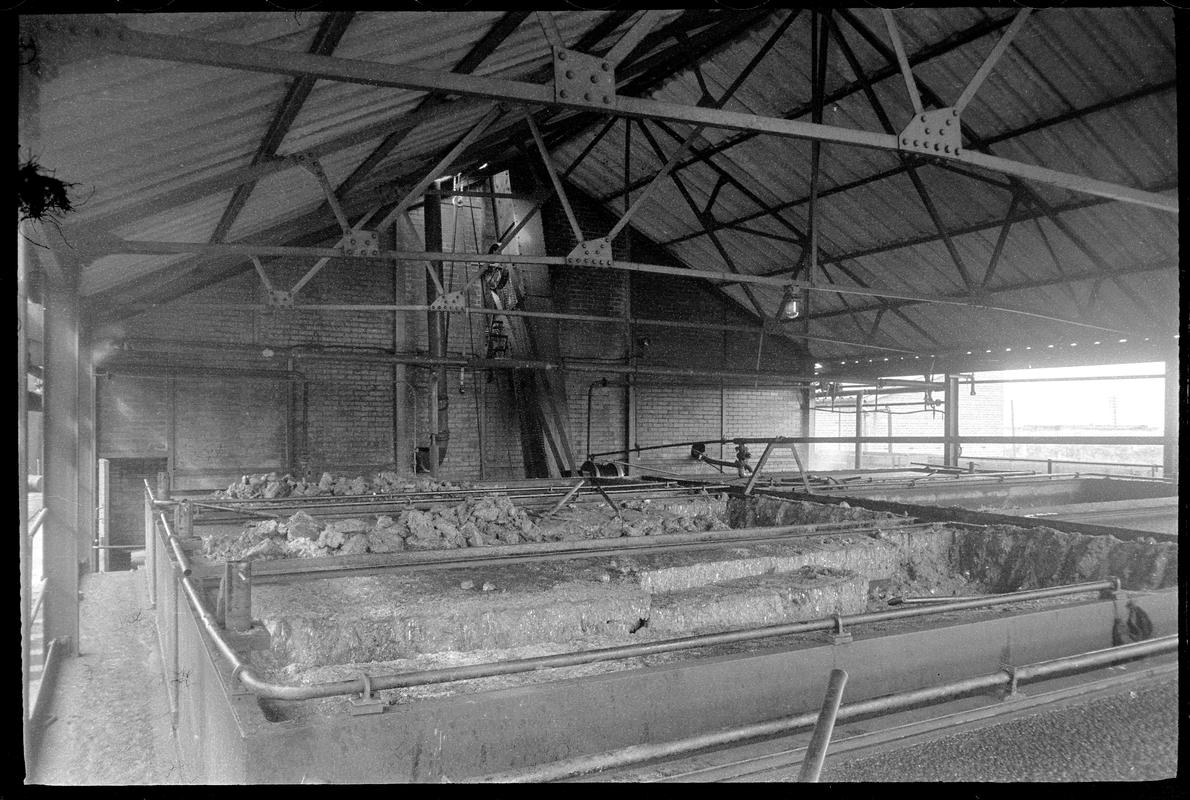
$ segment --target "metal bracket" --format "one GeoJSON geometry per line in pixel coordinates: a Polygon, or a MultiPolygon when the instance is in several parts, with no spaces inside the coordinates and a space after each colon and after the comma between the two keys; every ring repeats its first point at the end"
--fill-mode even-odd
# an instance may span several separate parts
{"type": "Polygon", "coordinates": [[[842,619],[840,615],[834,613],[833,617],[835,624],[835,628],[828,635],[831,642],[836,645],[851,643],[853,639],[851,632],[843,630],[842,619]]]}
{"type": "Polygon", "coordinates": [[[553,47],[554,82],[555,102],[605,109],[614,108],[616,100],[616,84],[614,66],[610,61],[573,50],[553,47]]]}
{"type": "Polygon", "coordinates": [[[438,295],[430,304],[429,309],[436,311],[460,311],[466,309],[466,301],[465,294],[459,290],[438,295]]]}
{"type": "Polygon", "coordinates": [[[1104,600],[1117,600],[1121,587],[1121,580],[1117,577],[1113,576],[1109,578],[1114,584],[1113,588],[1101,590],[1097,599],[1104,600]]]}
{"type": "Polygon", "coordinates": [[[1026,697],[1025,693],[1021,692],[1018,687],[1018,683],[1017,668],[1010,664],[1000,663],[1000,669],[1008,674],[1010,678],[1009,684],[1000,700],[1007,701],[1022,699],[1026,697]]]}
{"type": "Polygon", "coordinates": [[[362,257],[374,257],[379,255],[379,233],[375,231],[360,230],[346,233],[340,246],[344,255],[362,257]]]}
{"type": "Polygon", "coordinates": [[[365,673],[361,673],[361,677],[364,683],[364,689],[359,700],[353,697],[348,699],[351,705],[348,713],[355,715],[375,714],[384,712],[386,704],[383,700],[373,697],[371,687],[370,677],[365,673]]]}
{"type": "Polygon", "coordinates": [[[287,308],[293,307],[294,303],[294,297],[293,292],[282,290],[274,290],[266,294],[266,298],[268,306],[287,308]]]}
{"type": "Polygon", "coordinates": [[[914,116],[898,137],[898,146],[900,150],[927,154],[942,157],[957,156],[961,154],[961,122],[958,109],[948,107],[920,113],[914,116]]]}
{"type": "Polygon", "coordinates": [[[566,257],[567,264],[578,266],[609,266],[613,264],[612,250],[609,240],[605,237],[582,242],[573,249],[566,257]]]}
{"type": "Polygon", "coordinates": [[[264,651],[271,649],[271,636],[266,628],[255,621],[246,631],[237,631],[227,630],[223,631],[223,637],[233,649],[239,652],[264,651]]]}

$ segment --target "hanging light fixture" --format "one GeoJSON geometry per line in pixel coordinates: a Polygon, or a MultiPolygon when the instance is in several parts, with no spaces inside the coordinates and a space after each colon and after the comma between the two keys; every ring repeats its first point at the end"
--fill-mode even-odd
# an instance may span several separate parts
{"type": "Polygon", "coordinates": [[[799,318],[803,315],[805,308],[805,300],[801,291],[797,290],[792,286],[787,286],[785,290],[781,301],[777,309],[776,315],[778,319],[785,320],[791,320],[799,318]]]}

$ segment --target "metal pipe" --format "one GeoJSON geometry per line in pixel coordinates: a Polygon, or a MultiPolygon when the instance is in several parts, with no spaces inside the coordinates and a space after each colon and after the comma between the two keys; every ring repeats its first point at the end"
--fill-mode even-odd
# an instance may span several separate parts
{"type": "MultiPolygon", "coordinates": [[[[1093,669],[1103,666],[1178,651],[1178,638],[1176,634],[1141,642],[998,671],[930,687],[852,703],[838,709],[836,720],[845,722],[898,711],[987,691],[1011,684],[1015,676],[1016,683],[1034,682],[1048,677],[1093,669]]],[[[815,725],[818,715],[812,712],[667,742],[632,746],[609,752],[578,757],[523,769],[463,779],[471,783],[513,783],[551,781],[658,759],[682,755],[705,749],[730,745],[750,739],[795,733],[815,725]]]]}
{"type": "Polygon", "coordinates": [[[584,484],[586,480],[580,480],[577,484],[552,507],[546,513],[542,515],[541,520],[544,520],[556,513],[570,501],[580,490],[584,484]]]}
{"type": "Polygon", "coordinates": [[[144,529],[144,543],[148,573],[149,609],[156,609],[157,593],[157,574],[156,541],[154,518],[155,501],[148,480],[144,480],[145,488],[144,511],[143,519],[144,529]]]}
{"type": "Polygon", "coordinates": [[[841,669],[833,669],[830,674],[828,686],[820,712],[798,776],[798,782],[818,782],[819,777],[829,744],[847,678],[847,672],[841,669]]]}
{"type": "MultiPolygon", "coordinates": [[[[577,665],[622,658],[637,657],[697,647],[760,639],[783,635],[833,629],[837,626],[920,616],[967,608],[992,606],[1040,598],[1118,588],[1118,579],[1013,593],[944,605],[828,618],[759,628],[685,637],[626,646],[603,648],[582,652],[371,677],[372,690],[393,689],[577,665]]],[[[232,674],[249,690],[262,697],[285,700],[303,700],[365,692],[364,678],[298,686],[289,686],[265,681],[249,666],[244,663],[223,637],[220,627],[205,606],[191,574],[191,565],[162,514],[161,521],[173,547],[180,571],[183,589],[216,647],[232,665],[232,674]]]]}

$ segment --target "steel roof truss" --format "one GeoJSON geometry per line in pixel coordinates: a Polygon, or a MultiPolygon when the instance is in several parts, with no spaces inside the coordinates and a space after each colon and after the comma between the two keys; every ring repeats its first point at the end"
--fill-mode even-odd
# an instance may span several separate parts
{"type": "MultiPolygon", "coordinates": [[[[362,84],[482,96],[513,103],[559,105],[584,109],[581,99],[558,103],[551,86],[504,79],[427,71],[408,66],[346,59],[135,31],[101,15],[82,15],[86,21],[76,18],[60,22],[52,18],[45,22],[45,27],[106,51],[133,56],[271,73],[301,75],[362,84]]],[[[898,138],[883,134],[718,109],[711,109],[642,98],[620,96],[610,106],[609,113],[746,131],[752,130],[784,137],[811,139],[893,151],[901,146],[898,138]]],[[[961,154],[948,156],[970,164],[1017,177],[1177,213],[1178,199],[1141,192],[1135,189],[964,149],[961,154]]],[[[906,86],[916,86],[911,74],[906,86]]]]}

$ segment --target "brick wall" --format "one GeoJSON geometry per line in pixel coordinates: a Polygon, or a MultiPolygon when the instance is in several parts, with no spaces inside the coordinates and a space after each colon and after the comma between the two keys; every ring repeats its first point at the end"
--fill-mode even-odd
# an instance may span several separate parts
{"type": "MultiPolygon", "coordinates": [[[[259,303],[264,293],[256,274],[246,273],[124,321],[105,335],[113,339],[173,341],[188,366],[244,370],[300,370],[305,376],[306,451],[312,471],[361,471],[394,465],[394,404],[408,416],[409,428],[395,435],[410,449],[429,446],[431,370],[347,359],[294,358],[292,368],[278,351],[298,346],[327,354],[346,352],[379,358],[393,350],[428,352],[426,313],[416,312],[275,309],[270,311],[218,308],[218,303],[259,303]]],[[[158,458],[173,439],[175,467],[195,472],[281,463],[287,451],[289,406],[299,407],[303,390],[275,377],[214,374],[177,379],[171,418],[170,380],[116,376],[98,383],[99,457],[158,458]]],[[[629,310],[651,318],[753,324],[756,320],[704,282],[635,273],[522,266],[502,296],[509,302],[518,287],[525,309],[621,316],[629,310]]],[[[638,378],[635,444],[647,444],[724,436],[793,434],[801,430],[797,390],[731,385],[721,388],[717,379],[678,379],[638,378]]],[[[639,364],[752,370],[759,341],[757,335],[639,325],[629,338],[622,324],[513,320],[514,356],[601,360],[620,365],[631,351],[639,364]],[[643,336],[650,341],[646,351],[636,343],[643,336]]],[[[449,399],[449,448],[439,474],[456,479],[523,477],[524,467],[516,410],[508,374],[463,373],[448,368],[444,393],[449,399]]],[[[301,304],[425,304],[425,265],[331,262],[301,290],[301,304]]],[[[625,382],[622,374],[574,371],[558,376],[559,398],[574,455],[629,446],[627,388],[602,386],[593,391],[590,444],[586,438],[588,388],[592,381],[625,382]]],[[[443,250],[483,251],[528,205],[521,201],[498,201],[496,222],[479,197],[442,201],[443,250]]],[[[509,252],[558,254],[570,251],[569,229],[558,203],[549,203],[539,224],[528,225],[509,252]]],[[[489,316],[450,316],[447,355],[483,356],[489,316]]],[[[799,372],[809,364],[800,346],[766,336],[761,369],[799,372]]],[[[311,259],[266,259],[263,265],[275,287],[291,287],[312,265],[311,259]]],[[[615,244],[618,257],[681,266],[639,238],[623,236],[615,244]]],[[[411,213],[412,229],[397,226],[386,245],[420,250],[423,218],[419,209],[411,213]]],[[[608,229],[612,221],[601,209],[578,200],[580,218],[589,237],[608,229]]],[[[459,290],[480,267],[446,262],[442,273],[447,290],[459,290]]],[[[706,472],[677,449],[657,461],[685,471],[706,472]]],[[[468,290],[468,305],[484,305],[478,282],[468,290]]],[[[195,478],[216,487],[226,477],[195,478]]]]}

